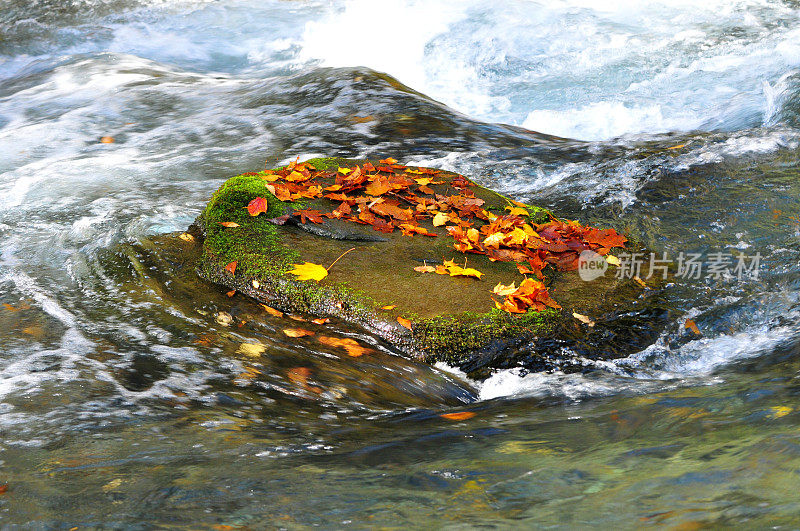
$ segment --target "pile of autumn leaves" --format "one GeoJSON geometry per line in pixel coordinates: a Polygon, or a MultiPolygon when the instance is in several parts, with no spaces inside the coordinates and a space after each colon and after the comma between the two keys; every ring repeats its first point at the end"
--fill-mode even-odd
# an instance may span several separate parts
{"type": "MultiPolygon", "coordinates": [[[[584,226],[574,221],[562,221],[554,218],[543,224],[530,223],[526,205],[512,201],[501,216],[483,209],[484,201],[473,194],[472,183],[460,175],[448,180],[437,180],[438,170],[406,167],[389,158],[380,161],[377,167],[370,163],[334,171],[320,171],[307,164],[294,162],[282,169],[255,174],[264,179],[266,188],[280,201],[326,198],[339,204],[328,213],[311,208],[293,212],[304,223],[323,223],[326,218],[371,225],[377,231],[389,233],[399,229],[406,236],[438,236],[421,225],[421,221],[431,221],[434,227],[443,226],[454,239],[454,248],[460,252],[486,255],[491,261],[516,261],[519,272],[527,277],[518,286],[498,284],[492,291],[503,300],[494,302],[499,309],[512,313],[525,313],[529,308],[540,312],[547,307],[561,308],[550,296],[544,284],[542,270],[549,264],[562,271],[577,270],[579,254],[588,249],[606,257],[613,247],[623,247],[627,239],[612,229],[602,230],[584,226]],[[446,184],[448,193],[438,194],[431,186],[446,184]]],[[[462,267],[449,260],[438,266],[421,266],[414,269],[420,272],[480,278],[482,273],[472,268],[462,267]]],[[[297,264],[292,272],[301,280],[320,280],[327,275],[327,269],[315,264],[297,264]]],[[[249,215],[255,216],[267,211],[267,201],[259,196],[248,204],[249,215]]]]}

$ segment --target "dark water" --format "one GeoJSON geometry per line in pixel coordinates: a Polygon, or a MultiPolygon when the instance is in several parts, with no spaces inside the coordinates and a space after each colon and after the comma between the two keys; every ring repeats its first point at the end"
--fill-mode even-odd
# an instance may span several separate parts
{"type": "Polygon", "coordinates": [[[63,528],[468,527],[798,527],[800,475],[799,367],[800,141],[800,8],[790,1],[678,3],[505,2],[300,2],[92,1],[7,2],[0,7],[0,480],[0,523],[7,528],[63,528]],[[759,277],[680,278],[666,287],[652,310],[664,332],[648,347],[610,364],[589,361],[615,341],[595,334],[578,353],[586,358],[583,370],[568,374],[500,370],[481,382],[471,381],[449,368],[420,365],[360,330],[330,322],[324,333],[355,339],[375,353],[354,359],[311,338],[289,339],[280,330],[298,325],[195,279],[190,263],[165,251],[164,235],[188,227],[214,190],[230,175],[312,155],[386,157],[455,170],[519,199],[535,202],[582,221],[622,228],[660,254],[760,253],[759,277]],[[441,414],[474,412],[461,421],[441,414]],[[688,318],[696,322],[700,336],[685,327],[688,318]]]}

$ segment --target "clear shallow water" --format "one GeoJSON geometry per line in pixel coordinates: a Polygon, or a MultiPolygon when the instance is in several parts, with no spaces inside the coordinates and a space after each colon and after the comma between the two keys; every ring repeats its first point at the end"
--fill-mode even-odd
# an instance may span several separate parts
{"type": "Polygon", "coordinates": [[[797,6],[791,2],[675,3],[509,2],[503,5],[433,2],[87,2],[7,2],[0,13],[0,359],[0,481],[10,485],[0,499],[2,524],[47,527],[207,526],[275,527],[409,525],[475,526],[797,525],[797,447],[798,236],[798,69],[797,6]],[[660,308],[667,324],[655,344],[611,364],[587,361],[612,345],[596,336],[584,345],[585,372],[530,375],[515,369],[499,371],[483,382],[470,382],[446,367],[430,368],[404,359],[365,333],[333,322],[327,332],[355,338],[377,353],[353,360],[312,340],[289,340],[279,331],[293,322],[264,316],[257,306],[198,282],[179,260],[165,260],[148,241],[188,226],[223,179],[235,173],[314,154],[395,158],[454,169],[517,198],[538,202],[585,221],[623,227],[658,252],[759,251],[764,256],[760,281],[683,281],[666,288],[660,308]],[[241,343],[263,342],[265,356],[246,356],[241,343]],[[467,410],[476,417],[456,422],[438,415],[467,410]],[[220,310],[234,315],[232,327],[216,322],[220,310]],[[701,328],[699,339],[683,327],[688,317],[701,328]]]}

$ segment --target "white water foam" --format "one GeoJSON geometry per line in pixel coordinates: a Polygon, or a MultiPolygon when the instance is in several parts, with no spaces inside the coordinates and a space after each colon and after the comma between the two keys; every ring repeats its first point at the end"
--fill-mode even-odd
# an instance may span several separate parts
{"type": "Polygon", "coordinates": [[[555,2],[508,2],[503,9],[491,10],[485,3],[401,0],[380,3],[355,0],[333,5],[325,15],[306,24],[300,58],[330,66],[365,66],[388,72],[416,89],[482,120],[506,122],[550,134],[588,140],[600,140],[628,134],[686,131],[704,127],[727,128],[759,124],[769,110],[763,82],[776,81],[789,69],[800,66],[799,31],[791,27],[800,12],[778,1],[750,0],[735,2],[590,2],[579,0],[555,2]],[[776,19],[787,26],[775,28],[776,19]]]}

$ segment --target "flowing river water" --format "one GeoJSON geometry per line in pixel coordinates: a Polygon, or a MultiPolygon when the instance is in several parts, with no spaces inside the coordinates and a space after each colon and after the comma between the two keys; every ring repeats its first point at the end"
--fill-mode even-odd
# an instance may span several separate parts
{"type": "Polygon", "coordinates": [[[209,529],[522,526],[558,528],[666,526],[677,529],[736,526],[797,528],[800,517],[800,6],[795,0],[624,1],[410,1],[4,0],[0,6],[0,486],[0,524],[5,528],[209,529]],[[624,229],[658,253],[759,255],[758,275],[679,278],[667,285],[650,315],[662,325],[649,347],[611,362],[591,361],[621,338],[600,337],[581,347],[581,370],[532,374],[511,366],[476,382],[446,366],[431,367],[411,361],[361,330],[331,322],[328,333],[356,338],[376,353],[352,359],[311,340],[288,338],[281,333],[292,321],[267,315],[256,304],[199,281],[187,265],[157,252],[159,235],[186,229],[224,178],[287,160],[320,156],[385,157],[458,171],[515,198],[550,207],[571,218],[624,229]],[[255,340],[267,346],[256,360],[239,346],[255,340]],[[230,327],[215,318],[224,310],[235,317],[230,327]]]}

